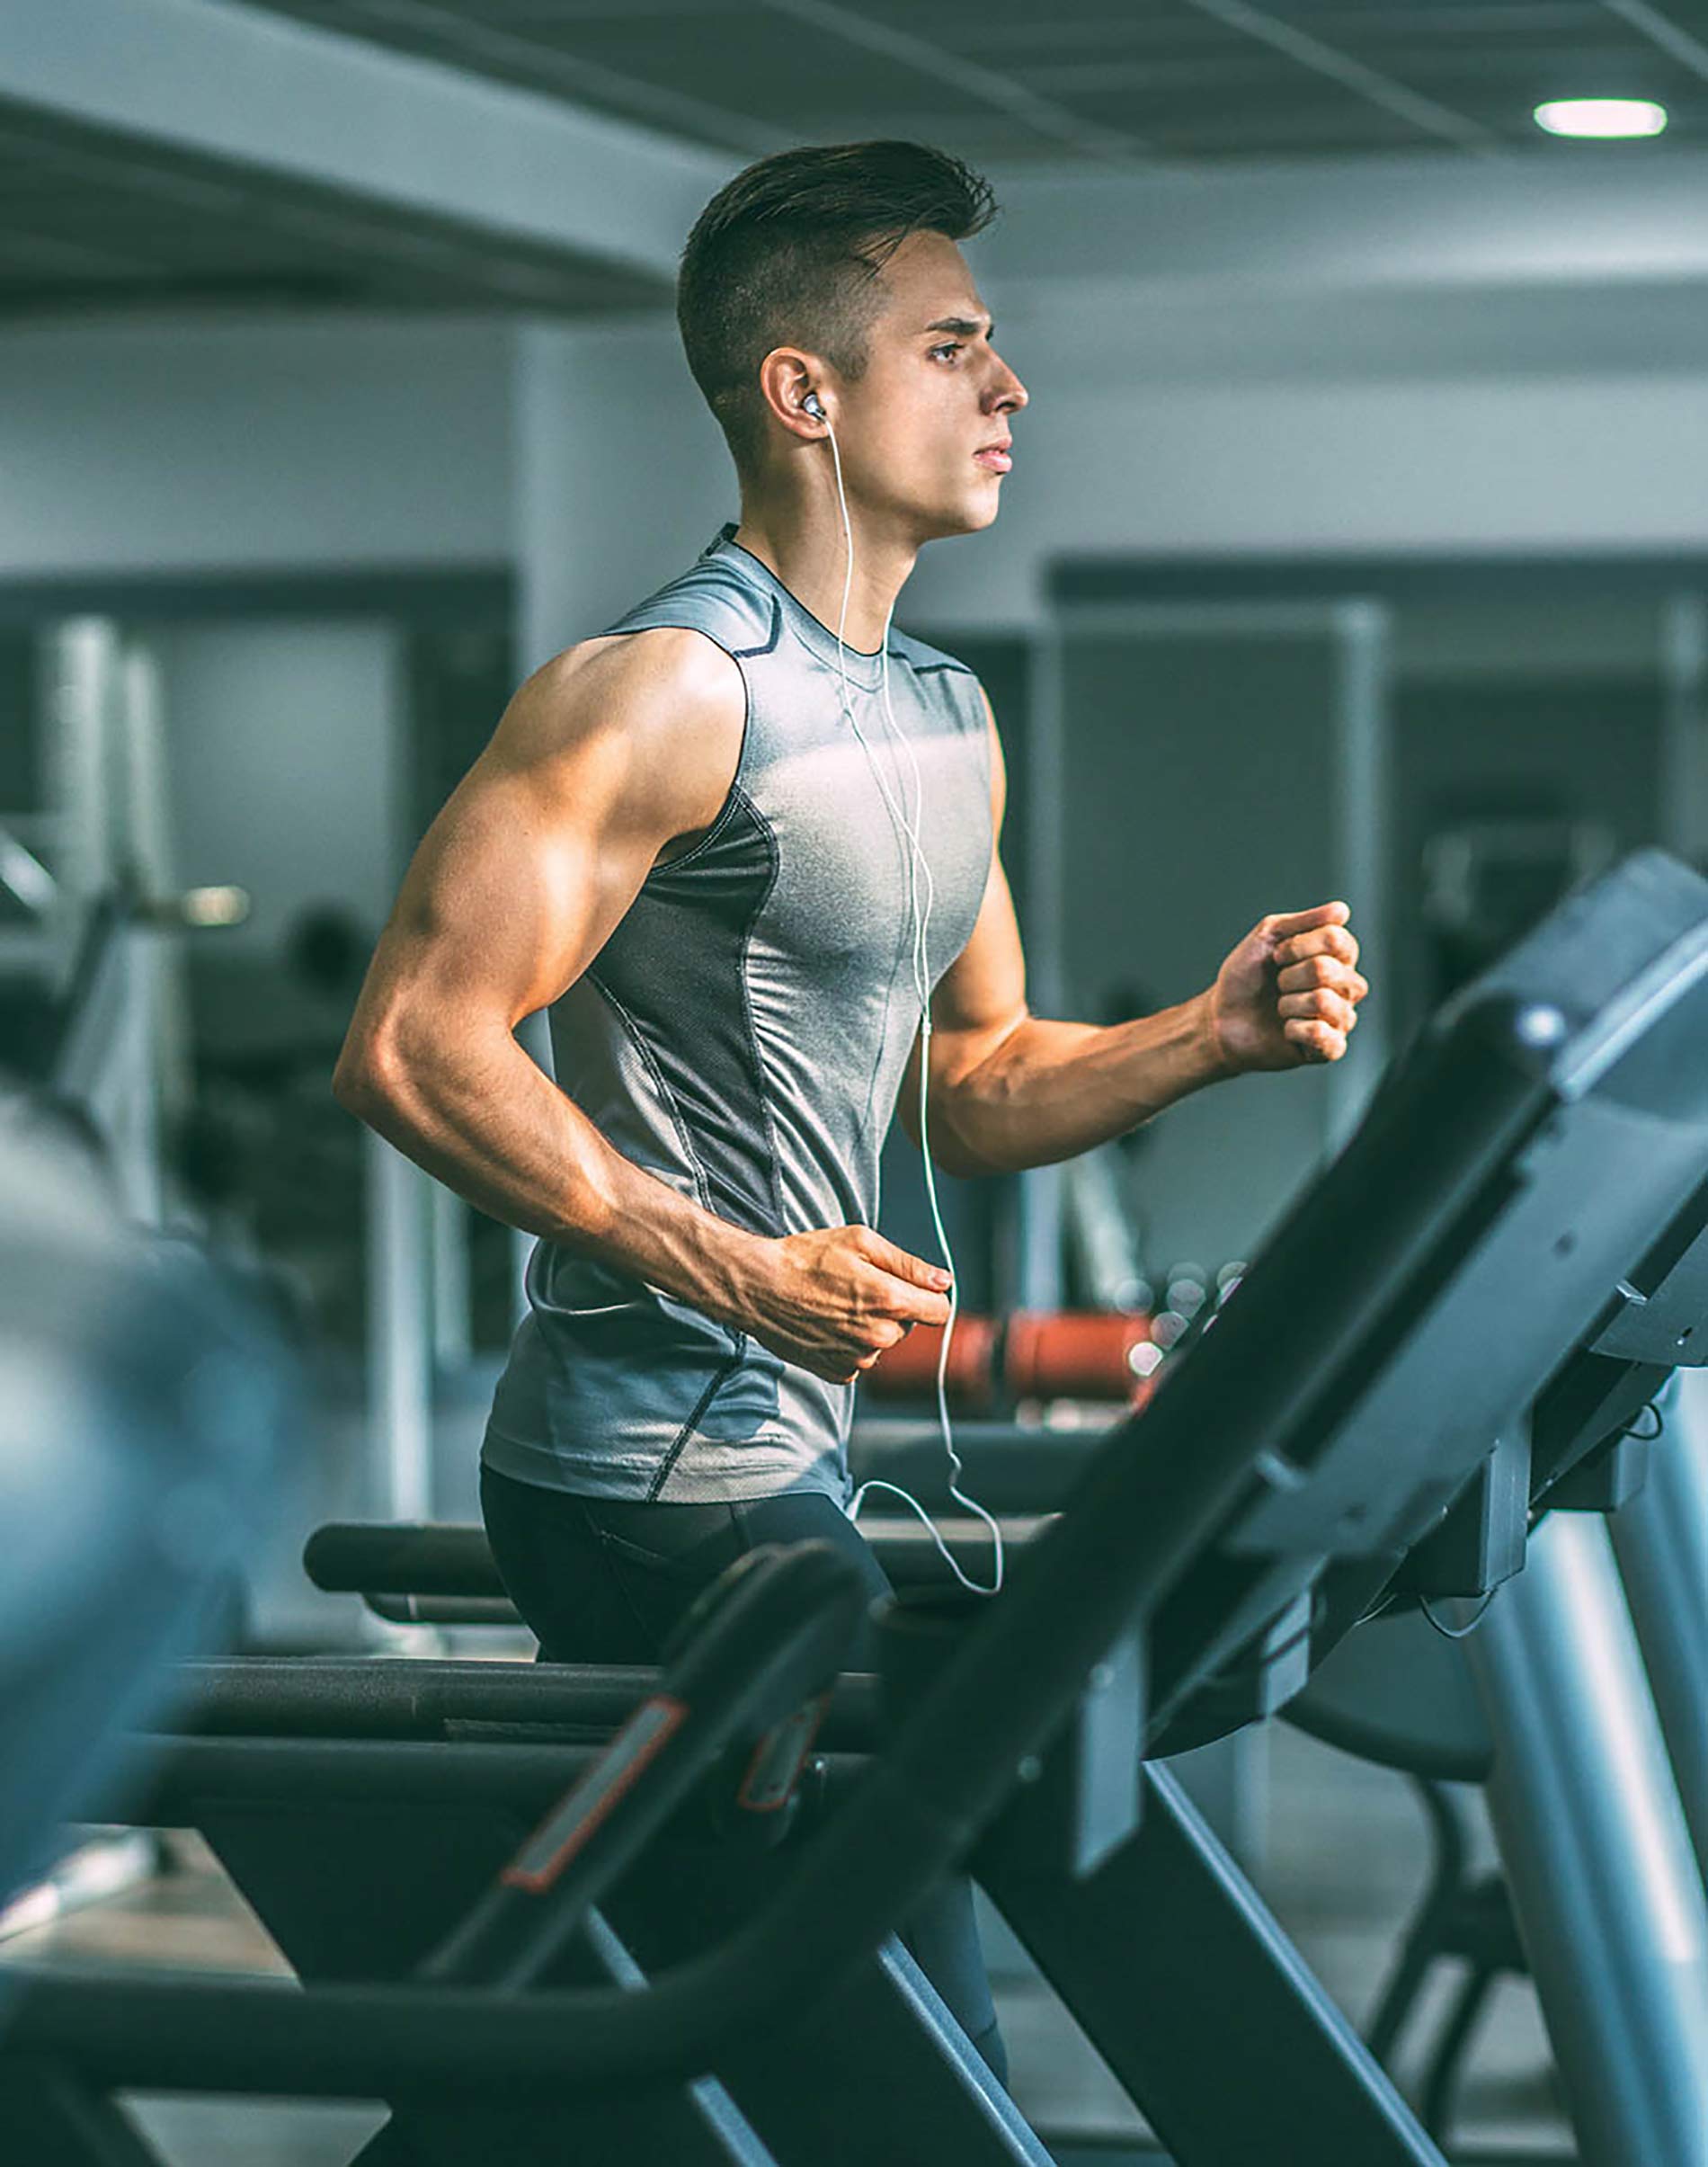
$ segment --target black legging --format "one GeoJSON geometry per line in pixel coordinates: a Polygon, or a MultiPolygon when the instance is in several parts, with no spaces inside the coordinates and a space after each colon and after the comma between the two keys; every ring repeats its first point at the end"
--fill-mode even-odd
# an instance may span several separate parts
{"type": "MultiPolygon", "coordinates": [[[[666,1636],[699,1592],[735,1559],[762,1543],[825,1539],[853,1563],[875,1597],[889,1592],[889,1583],[870,1547],[835,1501],[823,1493],[792,1493],[756,1499],[695,1504],[599,1500],[526,1484],[482,1467],[480,1501],[495,1564],[516,1608],[538,1639],[543,1660],[654,1664],[666,1636]]],[[[910,1917],[900,1936],[999,2079],[1007,2082],[1006,2056],[990,1994],[967,1878],[947,1876],[910,1917]]],[[[849,1657],[850,1668],[873,1668],[870,1627],[863,1624],[849,1657]]]]}

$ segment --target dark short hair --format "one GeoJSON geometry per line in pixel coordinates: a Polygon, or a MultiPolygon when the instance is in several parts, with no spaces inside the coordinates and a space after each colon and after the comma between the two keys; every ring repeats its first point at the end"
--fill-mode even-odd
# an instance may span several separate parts
{"type": "Polygon", "coordinates": [[[698,217],[682,252],[677,284],[677,314],[689,369],[724,432],[739,472],[751,469],[764,441],[764,414],[757,371],[765,356],[781,343],[795,343],[823,356],[846,380],[858,380],[867,362],[869,331],[883,305],[880,272],[891,254],[912,231],[931,230],[957,242],[984,229],[997,212],[990,183],[949,153],[908,140],[876,140],[849,145],[790,148],[752,164],[720,190],[698,217]]]}

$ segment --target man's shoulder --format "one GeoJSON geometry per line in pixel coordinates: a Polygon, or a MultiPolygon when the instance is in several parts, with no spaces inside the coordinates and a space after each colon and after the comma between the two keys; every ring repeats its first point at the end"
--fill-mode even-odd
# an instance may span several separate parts
{"type": "Polygon", "coordinates": [[[737,658],[762,652],[774,642],[780,611],[777,602],[720,557],[707,556],[610,622],[599,638],[680,628],[698,631],[737,658]]]}
{"type": "Polygon", "coordinates": [[[693,629],[665,625],[621,635],[597,634],[561,650],[525,681],[500,727],[514,754],[547,757],[618,734],[666,754],[681,741],[703,740],[726,725],[739,736],[747,700],[742,673],[719,646],[693,629]]]}

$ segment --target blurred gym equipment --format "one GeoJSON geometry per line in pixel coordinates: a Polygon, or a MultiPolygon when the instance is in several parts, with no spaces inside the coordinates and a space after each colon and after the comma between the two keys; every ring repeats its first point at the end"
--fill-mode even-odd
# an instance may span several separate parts
{"type": "Polygon", "coordinates": [[[102,1819],[122,1807],[134,1759],[123,1734],[153,1710],[169,1662],[226,1639],[265,1495],[295,1420],[291,1360],[264,1309],[191,1244],[153,1238],[124,1225],[90,1137],[39,1099],[11,1090],[0,1101],[0,1501],[7,1538],[7,1572],[0,1579],[0,1707],[7,1751],[0,1789],[0,1898],[51,1864],[55,1829],[67,1815],[102,1819]]]}

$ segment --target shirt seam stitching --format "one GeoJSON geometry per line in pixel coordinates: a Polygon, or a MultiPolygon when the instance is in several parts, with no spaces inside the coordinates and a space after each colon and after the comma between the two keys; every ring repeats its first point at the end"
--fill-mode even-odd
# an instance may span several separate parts
{"type": "Polygon", "coordinates": [[[688,1442],[715,1397],[746,1357],[747,1336],[738,1333],[735,1351],[713,1374],[700,1397],[665,1454],[648,1487],[646,1502],[657,1502],[688,1442]]]}
{"type": "Polygon", "coordinates": [[[743,1005],[743,1018],[768,1145],[768,1183],[774,1234],[782,1234],[784,1220],[778,1177],[778,1149],[774,1119],[752,1004],[748,969],[753,933],[776,887],[780,869],[780,852],[772,827],[744,791],[741,793],[765,849],[769,869],[765,886],[750,915],[743,932],[738,975],[743,1005]]]}
{"type": "Polygon", "coordinates": [[[659,1092],[686,1159],[695,1185],[696,1198],[703,1208],[711,1210],[709,1181],[674,1093],[645,1041],[634,1017],[597,972],[590,968],[585,975],[588,981],[620,1020],[626,1038],[638,1056],[659,1092]]]}

